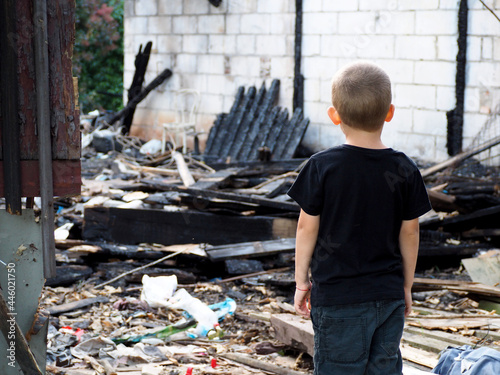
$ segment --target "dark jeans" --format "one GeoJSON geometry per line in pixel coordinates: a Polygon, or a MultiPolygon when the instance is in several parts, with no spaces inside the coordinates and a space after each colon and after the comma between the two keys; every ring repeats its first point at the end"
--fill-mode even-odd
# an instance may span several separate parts
{"type": "Polygon", "coordinates": [[[404,325],[404,313],[405,305],[404,300],[383,300],[356,304],[321,307],[312,307],[311,314],[315,336],[314,375],[402,375],[402,360],[399,348],[404,325]]]}

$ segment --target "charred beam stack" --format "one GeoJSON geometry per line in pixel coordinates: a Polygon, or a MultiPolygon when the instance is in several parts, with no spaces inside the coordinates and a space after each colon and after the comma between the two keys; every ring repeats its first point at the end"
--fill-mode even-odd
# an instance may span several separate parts
{"type": "Polygon", "coordinates": [[[245,87],[239,87],[232,107],[229,113],[224,113],[219,115],[210,131],[204,156],[205,160],[211,162],[228,160],[235,161],[250,161],[259,159],[259,149],[267,151],[273,160],[282,160],[291,159],[300,143],[309,123],[308,119],[304,118],[302,108],[297,108],[290,119],[288,108],[284,109],[276,105],[279,93],[280,80],[274,80],[267,91],[264,83],[258,91],[255,87],[250,87],[245,94],[245,87]]]}

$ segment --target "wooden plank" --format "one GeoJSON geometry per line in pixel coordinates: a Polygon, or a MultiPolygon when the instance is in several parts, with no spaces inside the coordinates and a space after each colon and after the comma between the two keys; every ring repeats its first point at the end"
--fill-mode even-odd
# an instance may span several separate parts
{"type": "Polygon", "coordinates": [[[469,238],[488,237],[499,237],[500,235],[500,229],[496,228],[491,228],[493,229],[472,229],[461,233],[462,237],[465,238],[469,238]]]}
{"type": "MultiPolygon", "coordinates": [[[[433,368],[437,365],[438,361],[438,355],[434,353],[431,353],[427,351],[415,348],[406,343],[402,343],[400,347],[402,356],[403,359],[428,368],[433,368]]],[[[407,375],[407,374],[404,370],[404,374],[407,375]]]]}
{"type": "Polygon", "coordinates": [[[498,218],[500,217],[500,205],[484,208],[469,214],[463,214],[451,217],[447,217],[442,220],[438,219],[430,219],[421,223],[421,227],[426,228],[442,228],[448,231],[457,231],[461,232],[467,230],[484,227],[489,228],[492,222],[498,222],[498,218]]]}
{"type": "Polygon", "coordinates": [[[72,66],[73,46],[75,38],[75,3],[71,1],[62,1],[52,0],[47,2],[47,9],[48,25],[47,29],[48,37],[51,116],[52,142],[52,154],[54,159],[71,160],[79,160],[81,143],[79,117],[75,107],[72,66]]]}
{"type": "Polygon", "coordinates": [[[191,187],[189,188],[178,187],[177,191],[181,192],[185,192],[191,195],[198,196],[205,198],[213,198],[224,199],[237,202],[249,203],[258,205],[264,207],[274,208],[279,210],[295,212],[300,212],[300,206],[293,202],[282,202],[271,199],[259,197],[242,195],[233,193],[216,191],[195,189],[191,187]]]}
{"type": "Polygon", "coordinates": [[[213,261],[220,261],[228,259],[232,259],[242,257],[252,257],[265,256],[288,251],[293,251],[295,248],[295,238],[287,238],[285,239],[239,243],[227,245],[222,245],[208,248],[205,250],[209,258],[213,261]]]}
{"type": "Polygon", "coordinates": [[[233,176],[237,175],[241,171],[245,168],[226,168],[205,176],[197,180],[195,184],[192,185],[192,188],[200,189],[204,190],[205,189],[216,189],[222,185],[233,176]]]}
{"type": "Polygon", "coordinates": [[[419,250],[418,254],[419,258],[422,257],[452,256],[463,258],[472,256],[477,253],[477,251],[481,249],[490,248],[491,245],[481,243],[475,244],[465,244],[455,245],[449,244],[436,246],[432,245],[428,245],[422,241],[419,246],[419,250]]]}
{"type": "Polygon", "coordinates": [[[258,153],[258,149],[264,144],[273,125],[276,121],[280,113],[280,107],[273,107],[270,111],[263,115],[263,120],[260,124],[259,130],[257,135],[248,151],[248,155],[245,160],[257,160],[258,153]]]}
{"type": "Polygon", "coordinates": [[[456,165],[464,160],[490,148],[500,144],[500,135],[470,150],[460,153],[445,161],[423,170],[421,172],[422,177],[427,177],[444,169],[450,166],[456,165]]]}
{"type": "Polygon", "coordinates": [[[500,332],[496,331],[486,330],[474,330],[474,336],[479,338],[488,340],[489,339],[496,341],[500,341],[500,332]]]}
{"type": "Polygon", "coordinates": [[[270,87],[265,96],[264,102],[259,111],[261,111],[254,122],[250,125],[246,141],[240,150],[237,156],[237,160],[249,160],[250,153],[254,147],[258,147],[256,141],[261,134],[262,130],[267,126],[265,125],[271,117],[272,108],[276,103],[279,92],[280,84],[280,80],[273,80],[270,87]]]}
{"type": "Polygon", "coordinates": [[[205,156],[211,156],[218,160],[221,156],[222,147],[224,143],[229,135],[234,119],[243,100],[245,96],[245,91],[244,87],[239,87],[229,114],[226,116],[221,117],[221,122],[217,132],[212,136],[214,137],[213,141],[209,139],[207,142],[207,144],[212,147],[208,147],[205,153],[205,156]]]}
{"type": "Polygon", "coordinates": [[[459,209],[458,205],[454,202],[457,200],[455,196],[432,190],[433,189],[427,189],[427,191],[432,207],[435,211],[439,211],[452,212],[459,209]]]}
{"type": "Polygon", "coordinates": [[[231,125],[231,131],[227,133],[227,136],[220,150],[219,155],[221,157],[227,157],[237,135],[240,130],[241,124],[245,115],[249,112],[256,94],[256,88],[252,86],[248,90],[242,102],[241,106],[239,106],[237,110],[231,125]]]}
{"type": "MultiPolygon", "coordinates": [[[[282,159],[282,155],[289,144],[290,140],[294,134],[296,127],[300,124],[302,109],[298,109],[293,113],[292,117],[286,127],[283,128],[275,145],[272,149],[273,159],[278,159],[276,160],[282,159]]],[[[295,149],[292,151],[295,152],[295,149]]]]}
{"type": "Polygon", "coordinates": [[[295,236],[296,224],[296,219],[277,218],[261,216],[257,217],[239,217],[213,214],[197,211],[170,212],[162,210],[151,209],[147,210],[98,207],[86,208],[84,213],[83,238],[87,240],[100,240],[113,241],[125,244],[156,243],[167,245],[191,243],[207,243],[218,245],[233,243],[274,239],[291,237],[295,236]]]}
{"type": "MultiPolygon", "coordinates": [[[[52,166],[51,120],[50,109],[51,108],[50,97],[46,93],[51,92],[49,84],[49,67],[48,54],[49,42],[47,32],[48,25],[47,18],[47,3],[44,1],[34,2],[34,14],[36,15],[34,21],[35,29],[34,41],[36,81],[35,79],[37,108],[36,113],[36,119],[38,134],[38,139],[39,153],[38,157],[39,163],[39,181],[41,201],[41,211],[40,220],[42,235],[42,245],[44,272],[45,278],[56,277],[56,267],[54,237],[54,196],[52,166]]],[[[73,104],[74,110],[74,91],[73,89],[68,99],[68,104],[73,104]]],[[[68,9],[73,11],[68,18],[74,19],[74,8],[68,9]]],[[[72,78],[70,83],[73,84],[72,78]]]]}
{"type": "Polygon", "coordinates": [[[269,372],[280,375],[305,375],[305,373],[296,371],[267,362],[261,361],[246,355],[235,353],[223,353],[218,356],[237,362],[256,368],[269,372]]]}
{"type": "Polygon", "coordinates": [[[138,104],[152,91],[166,80],[170,78],[173,74],[170,69],[165,69],[138,94],[131,100],[127,104],[124,108],[115,114],[109,121],[110,124],[113,124],[128,115],[132,109],[135,109],[138,104]]]}
{"type": "Polygon", "coordinates": [[[463,259],[462,262],[468,273],[473,281],[485,284],[485,285],[496,286],[500,283],[500,255],[489,257],[479,257],[475,258],[463,259]]]}
{"type": "Polygon", "coordinates": [[[33,17],[33,3],[26,1],[16,1],[17,15],[18,35],[10,41],[17,44],[18,67],[17,72],[17,90],[20,103],[29,103],[28,105],[24,105],[21,110],[22,116],[19,116],[19,124],[21,128],[22,139],[21,142],[21,159],[29,160],[34,159],[38,159],[38,147],[36,123],[36,109],[37,111],[35,80],[34,46],[33,39],[35,35],[33,17]]]}
{"type": "MultiPolygon", "coordinates": [[[[62,196],[79,195],[81,192],[81,165],[80,160],[53,160],[52,165],[54,196],[62,196]]],[[[21,170],[21,176],[23,183],[21,187],[21,196],[26,197],[35,197],[40,196],[39,175],[39,166],[37,160],[21,160],[20,164],[21,170]]],[[[4,179],[0,180],[0,197],[4,196],[4,179]]],[[[6,162],[0,161],[0,175],[2,175],[5,163],[6,162]]]]}
{"type": "Polygon", "coordinates": [[[224,120],[227,115],[226,113],[220,113],[222,114],[218,114],[214,123],[210,129],[209,132],[205,148],[204,155],[202,156],[206,157],[212,154],[215,141],[222,126],[222,124],[224,120]]]}
{"type": "MultiPolygon", "coordinates": [[[[279,157],[281,159],[288,159],[294,157],[295,154],[305,134],[307,129],[310,122],[311,121],[307,118],[301,120],[299,124],[295,126],[294,131],[283,152],[279,157]]],[[[302,109],[296,109],[298,111],[302,112],[302,109]]]]}
{"type": "Polygon", "coordinates": [[[61,305],[51,306],[46,309],[50,314],[54,316],[59,315],[63,313],[71,311],[99,303],[105,303],[109,302],[109,298],[102,296],[91,298],[87,298],[82,300],[66,303],[61,305]]]}
{"type": "Polygon", "coordinates": [[[271,150],[271,151],[275,149],[278,141],[282,133],[286,132],[286,129],[289,125],[289,112],[286,107],[279,115],[276,120],[272,125],[269,130],[267,136],[262,145],[256,145],[260,148],[263,144],[271,150]]]}
{"type": "Polygon", "coordinates": [[[207,163],[209,166],[217,170],[228,168],[247,168],[246,175],[253,174],[262,174],[266,175],[281,174],[298,169],[302,163],[306,162],[309,159],[289,159],[287,160],[274,160],[266,162],[258,161],[237,161],[228,163],[210,162],[207,163]]]}
{"type": "Polygon", "coordinates": [[[412,318],[407,318],[407,323],[412,326],[431,330],[456,331],[465,329],[466,330],[474,329],[489,326],[495,329],[500,329],[500,321],[497,319],[483,318],[441,319],[435,319],[427,318],[423,319],[410,317],[412,318]]]}
{"type": "Polygon", "coordinates": [[[307,320],[297,315],[291,314],[273,314],[270,321],[274,331],[276,339],[284,343],[285,344],[307,353],[313,356],[314,354],[314,333],[311,320],[307,319],[307,320]]]}
{"type": "Polygon", "coordinates": [[[6,182],[4,186],[4,194],[6,202],[6,211],[12,214],[21,215],[22,206],[21,203],[21,173],[20,162],[21,158],[20,133],[20,124],[18,120],[19,101],[18,94],[19,85],[17,77],[18,64],[17,47],[18,28],[16,24],[17,17],[16,0],[4,0],[0,6],[0,48],[2,52],[1,58],[0,81],[0,112],[2,115],[0,127],[2,130],[2,156],[5,163],[3,172],[1,176],[2,180],[6,182]]]}
{"type": "Polygon", "coordinates": [[[183,182],[184,186],[188,187],[194,185],[195,181],[184,159],[184,155],[177,151],[173,151],[172,156],[176,163],[177,169],[181,178],[183,182]]]}
{"type": "Polygon", "coordinates": [[[449,344],[446,342],[436,339],[428,337],[425,337],[404,331],[403,335],[402,342],[407,344],[413,347],[427,351],[433,353],[439,354],[443,350],[447,348],[449,344]]]}
{"type": "Polygon", "coordinates": [[[266,92],[265,83],[263,83],[256,96],[249,111],[245,116],[241,124],[240,128],[236,131],[237,133],[233,143],[229,151],[229,156],[233,159],[237,159],[239,153],[243,146],[247,141],[247,137],[250,131],[251,124],[256,121],[261,109],[262,104],[263,104],[266,92]]]}
{"type": "Polygon", "coordinates": [[[478,283],[460,281],[446,280],[415,278],[414,281],[413,288],[416,290],[444,290],[459,291],[471,293],[481,295],[495,297],[500,297],[500,288],[478,283]]]}
{"type": "Polygon", "coordinates": [[[300,211],[300,206],[294,202],[281,202],[276,200],[265,198],[218,191],[197,189],[193,188],[192,186],[188,187],[160,183],[156,181],[143,180],[142,182],[155,186],[156,188],[168,191],[176,191],[188,194],[194,197],[198,197],[206,199],[209,198],[217,198],[235,202],[255,204],[263,207],[267,207],[285,211],[298,212],[300,211]]]}
{"type": "Polygon", "coordinates": [[[410,334],[420,336],[424,338],[431,338],[437,340],[443,341],[449,345],[456,346],[468,345],[473,346],[476,344],[477,340],[474,340],[468,337],[457,334],[453,334],[446,332],[417,328],[409,326],[410,327],[405,327],[404,332],[410,334]]]}

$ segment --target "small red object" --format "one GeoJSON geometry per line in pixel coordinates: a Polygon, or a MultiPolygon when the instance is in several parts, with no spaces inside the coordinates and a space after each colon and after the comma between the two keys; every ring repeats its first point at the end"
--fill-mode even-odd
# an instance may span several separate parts
{"type": "Polygon", "coordinates": [[[187,375],[192,375],[193,371],[193,368],[192,367],[188,367],[186,374],[187,375]]]}
{"type": "Polygon", "coordinates": [[[214,358],[212,358],[211,361],[211,366],[212,368],[216,368],[217,366],[217,360],[214,358]]]}

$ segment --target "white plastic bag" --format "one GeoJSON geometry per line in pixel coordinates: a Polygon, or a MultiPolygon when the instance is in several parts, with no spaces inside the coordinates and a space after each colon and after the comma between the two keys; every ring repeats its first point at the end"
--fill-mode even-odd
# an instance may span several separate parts
{"type": "Polygon", "coordinates": [[[184,289],[179,289],[172,297],[169,301],[169,307],[184,310],[195,319],[198,323],[194,332],[199,336],[206,336],[207,332],[214,327],[218,320],[217,314],[204,303],[198,299],[192,296],[184,289]]]}
{"type": "Polygon", "coordinates": [[[144,274],[142,280],[143,288],[140,299],[148,303],[148,305],[154,308],[165,307],[169,306],[167,300],[172,297],[177,287],[177,278],[175,275],[167,276],[150,277],[144,274]]]}
{"type": "Polygon", "coordinates": [[[152,139],[144,144],[140,149],[140,153],[142,154],[149,155],[154,155],[160,152],[162,148],[162,140],[152,139]]]}

